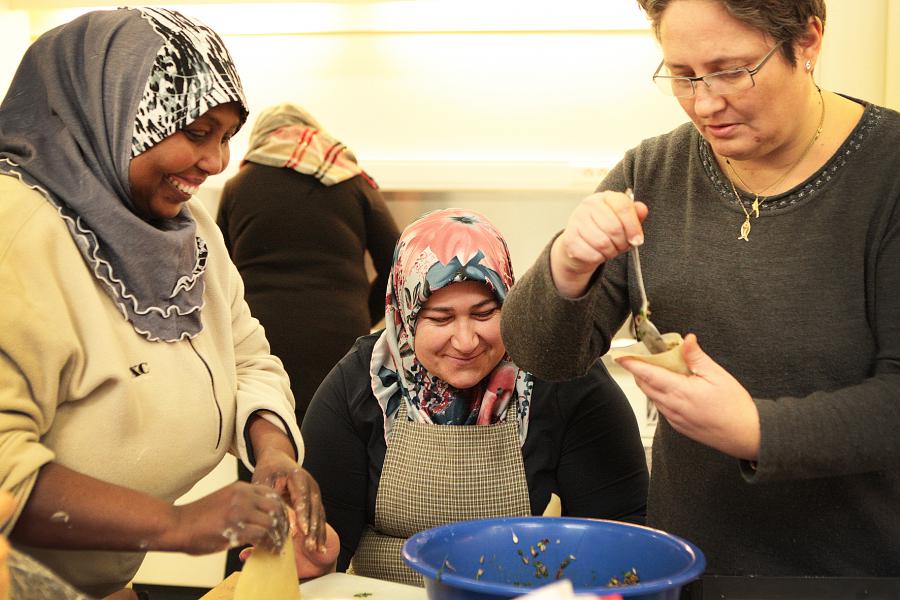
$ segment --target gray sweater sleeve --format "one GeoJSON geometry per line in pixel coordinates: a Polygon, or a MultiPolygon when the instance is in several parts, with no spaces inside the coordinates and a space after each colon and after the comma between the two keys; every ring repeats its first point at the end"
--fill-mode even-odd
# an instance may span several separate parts
{"type": "MultiPolygon", "coordinates": [[[[900,308],[900,126],[900,113],[867,104],[861,120],[836,153],[803,183],[784,194],[765,199],[747,241],[737,239],[744,215],[729,181],[691,123],[646,142],[628,154],[602,185],[621,190],[626,182],[649,207],[641,259],[654,322],[662,331],[695,332],[704,351],[739,381],[754,399],[760,416],[761,446],[756,469],[689,439],[661,419],[653,445],[653,468],[648,501],[648,524],[683,536],[702,548],[707,557],[707,573],[726,575],[900,575],[900,308]]],[[[604,266],[584,298],[566,301],[555,293],[546,252],[513,289],[503,313],[503,333],[512,357],[540,375],[560,377],[576,374],[605,349],[617,320],[633,308],[638,294],[629,286],[626,266],[615,260],[604,266]]]]}
{"type": "Polygon", "coordinates": [[[599,287],[592,285],[585,296],[572,300],[559,294],[552,280],[549,257],[552,239],[533,265],[512,288],[504,304],[501,325],[502,336],[508,352],[516,364],[542,378],[553,381],[569,379],[585,374],[596,358],[606,351],[610,339],[595,336],[591,323],[595,305],[599,297],[599,287]]]}
{"type": "MultiPolygon", "coordinates": [[[[767,481],[785,479],[804,479],[861,473],[896,472],[900,466],[900,328],[900,208],[897,203],[900,185],[895,184],[895,196],[884,202],[891,210],[875,214],[870,227],[873,240],[864,276],[870,282],[866,287],[870,331],[873,345],[873,360],[867,377],[840,387],[816,389],[805,395],[786,395],[767,398],[754,398],[760,415],[761,435],[760,459],[755,470],[743,466],[744,475],[750,481],[767,481]]],[[[835,342],[824,335],[818,339],[812,338],[808,342],[824,347],[835,342]]],[[[857,358],[847,355],[847,362],[852,364],[857,358]]],[[[812,376],[797,372],[797,378],[812,376]]],[[[813,375],[818,366],[810,365],[813,375]]],[[[831,318],[842,319],[840,313],[831,318]]]]}
{"type": "MultiPolygon", "coordinates": [[[[647,141],[628,153],[599,189],[634,188],[636,197],[651,206],[642,258],[655,323],[662,331],[695,332],[704,350],[742,383],[754,398],[759,411],[762,431],[760,457],[755,471],[743,464],[748,481],[802,480],[883,471],[900,465],[900,246],[900,181],[884,175],[900,167],[884,164],[889,148],[900,142],[900,118],[893,112],[871,106],[841,151],[810,180],[790,194],[767,200],[761,217],[754,220],[750,243],[736,239],[743,216],[729,185],[691,125],[647,141]]],[[[503,336],[513,360],[542,377],[561,379],[580,374],[607,349],[611,338],[637,300],[636,290],[629,288],[627,263],[617,258],[599,271],[585,297],[568,301],[556,292],[549,269],[549,246],[513,289],[503,311],[503,336]]]]}
{"type": "MultiPolygon", "coordinates": [[[[504,304],[502,322],[502,335],[510,355],[517,364],[543,378],[552,381],[570,379],[584,374],[596,360],[609,349],[611,339],[623,324],[629,313],[628,294],[628,263],[624,255],[599,267],[590,282],[587,292],[580,298],[571,299],[561,295],[553,282],[550,264],[550,249],[558,233],[545,248],[534,264],[513,287],[504,304]]],[[[630,186],[625,175],[633,158],[630,152],[610,173],[599,186],[598,190],[623,190],[630,186]]]]}

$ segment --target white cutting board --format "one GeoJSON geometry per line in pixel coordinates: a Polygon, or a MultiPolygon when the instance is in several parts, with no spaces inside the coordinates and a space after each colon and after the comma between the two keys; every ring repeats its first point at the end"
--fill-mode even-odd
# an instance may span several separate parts
{"type": "Polygon", "coordinates": [[[322,576],[304,583],[300,585],[302,600],[427,600],[426,590],[423,588],[338,572],[322,576]],[[371,594],[366,597],[361,594],[371,594]]]}

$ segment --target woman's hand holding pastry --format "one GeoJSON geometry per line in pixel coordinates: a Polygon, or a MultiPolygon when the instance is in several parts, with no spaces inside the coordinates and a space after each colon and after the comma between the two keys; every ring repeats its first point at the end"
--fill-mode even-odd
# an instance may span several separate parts
{"type": "Polygon", "coordinates": [[[631,246],[643,244],[643,232],[641,224],[648,214],[648,208],[644,203],[633,201],[626,193],[607,191],[589,195],[574,209],[562,234],[555,239],[550,251],[551,271],[554,283],[561,294],[573,298],[583,295],[594,272],[600,265],[629,250],[631,246]]]}
{"type": "MultiPolygon", "coordinates": [[[[340,551],[340,543],[339,536],[333,528],[326,523],[326,549],[324,553],[317,550],[310,551],[306,549],[304,541],[298,537],[293,537],[295,564],[298,579],[303,580],[318,577],[335,571],[337,559],[340,551]]],[[[254,551],[254,547],[247,547],[241,551],[239,557],[241,561],[246,561],[254,551]]]]}
{"type": "Polygon", "coordinates": [[[616,360],[634,376],[637,384],[676,431],[694,440],[734,457],[754,461],[758,459],[760,439],[760,428],[758,411],[748,391],[730,374],[701,349],[694,334],[688,334],[681,349],[692,375],[686,376],[634,359],[624,358],[616,360]]]}
{"type": "Polygon", "coordinates": [[[290,528],[299,579],[303,579],[322,575],[334,570],[340,547],[338,535],[327,523],[318,484],[308,472],[300,467],[291,457],[276,448],[268,448],[259,455],[253,477],[253,481],[269,488],[286,499],[289,505],[290,528]]]}
{"type": "Polygon", "coordinates": [[[284,452],[276,448],[269,448],[260,452],[254,472],[252,481],[268,487],[285,497],[292,511],[291,515],[294,535],[304,537],[306,550],[311,552],[315,550],[324,553],[326,546],[326,518],[318,484],[308,472],[300,467],[293,459],[284,452]]]}
{"type": "Polygon", "coordinates": [[[306,579],[323,575],[335,571],[337,559],[340,551],[340,541],[337,532],[326,522],[324,528],[326,535],[325,549],[321,550],[310,551],[305,544],[301,544],[300,538],[295,538],[295,554],[298,578],[306,579]]]}

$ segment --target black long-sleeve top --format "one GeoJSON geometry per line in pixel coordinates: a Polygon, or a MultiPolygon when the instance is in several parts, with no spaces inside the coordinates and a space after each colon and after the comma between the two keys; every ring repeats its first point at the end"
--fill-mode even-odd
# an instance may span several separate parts
{"type": "Polygon", "coordinates": [[[361,175],[328,187],[314,177],[291,170],[248,162],[224,186],[217,219],[230,253],[245,283],[246,298],[253,314],[263,325],[273,353],[283,360],[297,403],[297,416],[300,421],[319,383],[359,336],[367,334],[372,326],[383,318],[386,286],[399,231],[381,194],[361,175]],[[364,258],[368,250],[376,274],[371,284],[368,278],[364,258]]]}
{"type": "MultiPolygon", "coordinates": [[[[645,520],[648,473],[636,419],[627,399],[599,361],[582,377],[563,383],[552,383],[535,378],[528,432],[522,451],[532,514],[542,514],[553,492],[561,498],[563,515],[612,519],[640,523],[645,520]]],[[[325,379],[310,404],[302,428],[306,449],[305,468],[314,476],[320,486],[329,522],[342,539],[338,570],[346,570],[366,525],[374,523],[375,502],[386,450],[382,412],[371,390],[368,369],[377,334],[362,337],[325,379]]]]}

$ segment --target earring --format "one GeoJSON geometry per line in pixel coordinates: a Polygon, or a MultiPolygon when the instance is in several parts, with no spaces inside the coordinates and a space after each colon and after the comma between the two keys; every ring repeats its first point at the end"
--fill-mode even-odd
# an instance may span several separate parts
{"type": "Polygon", "coordinates": [[[805,67],[807,71],[810,71],[812,67],[812,64],[810,60],[807,60],[805,63],[805,67]]]}

